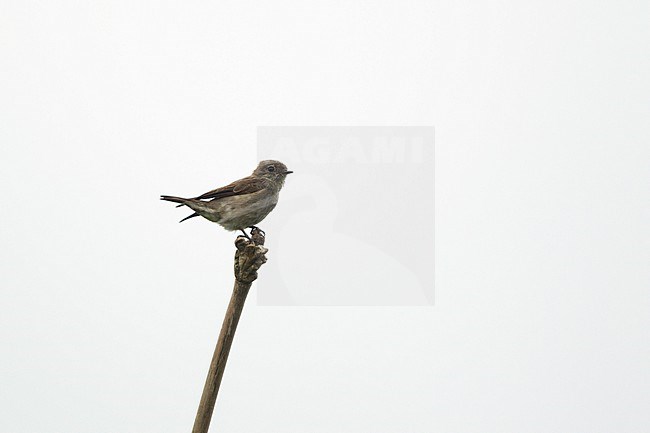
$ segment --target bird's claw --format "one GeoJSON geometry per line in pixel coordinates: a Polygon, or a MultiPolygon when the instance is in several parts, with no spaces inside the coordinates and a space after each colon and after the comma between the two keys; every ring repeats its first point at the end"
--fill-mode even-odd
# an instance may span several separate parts
{"type": "Polygon", "coordinates": [[[263,236],[265,236],[265,232],[263,230],[256,226],[252,226],[248,227],[251,229],[251,234],[253,233],[253,229],[254,230],[258,232],[263,236]]]}

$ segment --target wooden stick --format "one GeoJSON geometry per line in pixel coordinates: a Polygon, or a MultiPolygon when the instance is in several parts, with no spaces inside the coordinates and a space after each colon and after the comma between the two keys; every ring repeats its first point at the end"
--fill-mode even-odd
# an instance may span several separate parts
{"type": "Polygon", "coordinates": [[[261,230],[253,229],[251,233],[252,241],[240,236],[235,242],[237,249],[235,256],[235,282],[232,295],[225,316],[210,366],[201,398],[192,433],[207,433],[209,428],[217,396],[238,322],[242,312],[246,298],[252,283],[257,277],[257,270],[266,260],[265,254],[268,250],[264,246],[264,234],[261,230]]]}

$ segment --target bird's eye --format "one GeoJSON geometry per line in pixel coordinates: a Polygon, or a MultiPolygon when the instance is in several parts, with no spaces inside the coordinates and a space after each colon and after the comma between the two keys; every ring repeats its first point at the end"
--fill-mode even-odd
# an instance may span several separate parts
{"type": "Polygon", "coordinates": [[[275,167],[274,166],[270,166],[266,169],[270,172],[274,172],[275,171],[275,167]]]}

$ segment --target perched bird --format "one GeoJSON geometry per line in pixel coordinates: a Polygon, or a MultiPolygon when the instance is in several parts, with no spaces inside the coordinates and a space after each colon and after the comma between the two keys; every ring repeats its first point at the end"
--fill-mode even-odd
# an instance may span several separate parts
{"type": "Polygon", "coordinates": [[[250,239],[244,228],[253,228],[267,216],[274,208],[278,202],[279,192],[283,186],[286,176],[292,172],[281,162],[274,160],[265,160],[260,162],[251,175],[193,198],[183,198],[165,195],[161,196],[161,200],[180,203],[178,207],[185,205],[195,212],[179,222],[198,216],[201,216],[220,225],[230,231],[240,230],[250,239]]]}

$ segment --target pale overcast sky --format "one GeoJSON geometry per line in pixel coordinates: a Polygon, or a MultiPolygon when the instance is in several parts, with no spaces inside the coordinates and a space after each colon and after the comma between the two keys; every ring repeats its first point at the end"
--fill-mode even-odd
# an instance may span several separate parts
{"type": "MultiPolygon", "coordinates": [[[[233,234],[199,219],[177,224],[186,213],[158,200],[160,194],[195,195],[249,174],[257,161],[257,126],[292,125],[435,126],[435,268],[435,305],[415,307],[259,306],[255,285],[240,322],[214,416],[212,431],[250,433],[407,433],[650,432],[648,383],[650,352],[648,165],[650,160],[648,2],[528,1],[395,1],[82,2],[56,1],[1,2],[0,12],[0,188],[3,196],[0,225],[0,431],[15,433],[173,433],[190,430],[232,285],[233,234]]],[[[314,252],[336,259],[339,252],[327,238],[322,249],[308,235],[295,254],[314,252]]],[[[392,231],[401,222],[379,194],[374,204],[392,231]]],[[[267,226],[293,218],[281,199],[267,226]]],[[[290,177],[282,194],[300,190],[299,172],[290,177]]],[[[346,279],[342,271],[324,264],[323,272],[346,279]]],[[[415,240],[405,235],[403,249],[415,240]]]]}

